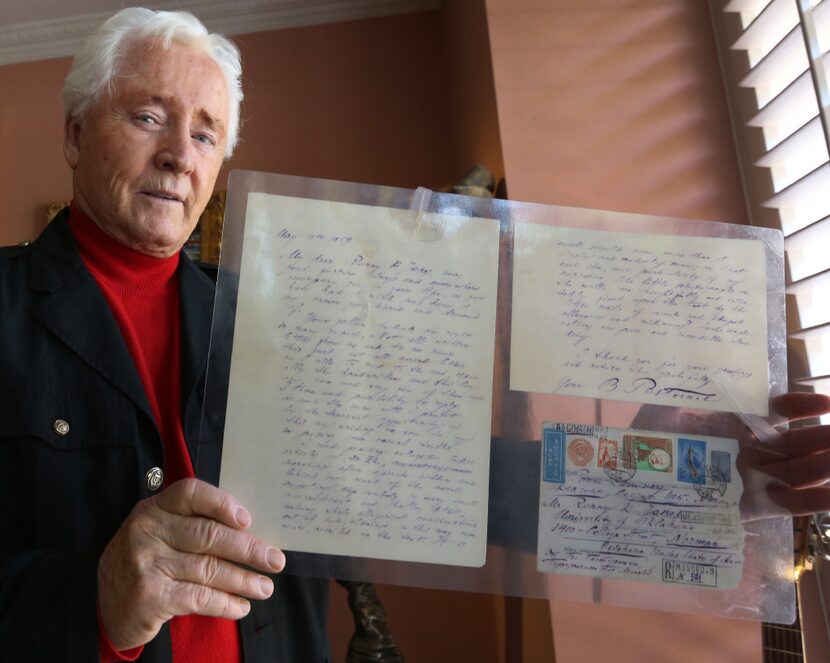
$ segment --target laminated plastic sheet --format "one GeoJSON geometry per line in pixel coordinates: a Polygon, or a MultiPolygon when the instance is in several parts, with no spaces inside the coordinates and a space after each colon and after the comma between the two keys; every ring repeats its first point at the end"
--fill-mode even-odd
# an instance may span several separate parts
{"type": "Polygon", "coordinates": [[[726,224],[552,206],[234,170],[229,182],[208,372],[205,410],[197,458],[223,453],[220,486],[240,498],[254,516],[253,532],[288,551],[286,573],[531,597],[542,597],[788,623],[794,620],[792,519],[765,496],[772,480],[756,468],[736,469],[737,452],[751,446],[767,449],[777,422],[765,404],[786,387],[783,240],[777,231],[726,224]],[[561,545],[560,532],[578,544],[561,545]]]}

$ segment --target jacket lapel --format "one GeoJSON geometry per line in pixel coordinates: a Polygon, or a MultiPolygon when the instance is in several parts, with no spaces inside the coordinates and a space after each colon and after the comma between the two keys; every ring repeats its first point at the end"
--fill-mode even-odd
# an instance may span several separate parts
{"type": "MultiPolygon", "coordinates": [[[[155,421],[149,402],[119,328],[99,287],[85,266],[67,224],[68,213],[64,212],[53,220],[41,235],[33,249],[33,263],[30,285],[39,295],[34,315],[36,320],[59,339],[80,358],[134,402],[155,427],[155,421]]],[[[218,483],[218,468],[222,444],[213,432],[200,433],[214,294],[214,284],[183,255],[179,269],[181,304],[181,374],[184,433],[197,474],[214,483],[218,483]]]]}
{"type": "Polygon", "coordinates": [[[51,222],[41,235],[33,251],[33,263],[30,285],[41,296],[33,314],[35,319],[65,344],[79,357],[127,396],[154,422],[154,418],[145,392],[119,328],[96,282],[84,265],[67,224],[68,212],[64,212],[51,222]]]}
{"type": "Polygon", "coordinates": [[[196,475],[214,484],[218,482],[218,472],[221,449],[212,423],[202,422],[208,352],[210,343],[211,323],[215,289],[211,281],[186,256],[181,257],[179,269],[181,304],[182,363],[181,373],[184,432],[196,475]]]}

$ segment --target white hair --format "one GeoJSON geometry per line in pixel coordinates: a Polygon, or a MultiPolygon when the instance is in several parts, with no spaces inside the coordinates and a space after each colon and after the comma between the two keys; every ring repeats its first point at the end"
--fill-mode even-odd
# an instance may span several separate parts
{"type": "Polygon", "coordinates": [[[217,63],[225,78],[229,103],[227,141],[224,157],[230,158],[238,138],[240,119],[240,106],[243,96],[241,82],[241,64],[239,50],[230,40],[221,35],[209,33],[205,26],[192,14],[180,11],[156,11],[134,7],[121,10],[110,18],[90,36],[75,57],[70,71],[65,79],[63,93],[65,118],[82,121],[87,110],[106,89],[110,89],[129,46],[137,40],[156,39],[161,41],[164,48],[168,48],[174,41],[203,51],[217,63]]]}

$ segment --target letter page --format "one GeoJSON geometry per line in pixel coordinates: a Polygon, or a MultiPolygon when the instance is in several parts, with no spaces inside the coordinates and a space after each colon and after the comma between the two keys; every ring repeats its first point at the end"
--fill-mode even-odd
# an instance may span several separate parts
{"type": "Polygon", "coordinates": [[[762,241],[703,237],[607,232],[522,223],[516,225],[514,267],[510,388],[516,390],[602,398],[685,407],[768,415],[768,376],[765,255],[762,241]],[[727,397],[723,384],[734,385],[727,397]]]}
{"type": "Polygon", "coordinates": [[[485,562],[488,499],[489,455],[499,227],[495,220],[431,214],[406,210],[256,193],[250,193],[247,206],[220,485],[252,509],[255,533],[288,550],[372,558],[476,566],[485,562]]]}

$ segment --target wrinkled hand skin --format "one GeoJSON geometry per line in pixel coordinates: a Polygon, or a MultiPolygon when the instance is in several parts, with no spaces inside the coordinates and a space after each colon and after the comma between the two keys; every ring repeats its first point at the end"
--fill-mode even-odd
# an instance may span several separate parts
{"type": "MultiPolygon", "coordinates": [[[[631,427],[670,432],[734,438],[740,442],[740,452],[735,462],[745,485],[740,507],[744,521],[787,514],[802,515],[830,510],[830,487],[826,485],[830,478],[830,426],[810,426],[777,432],[771,440],[760,440],[739,416],[729,413],[702,413],[655,406],[643,406],[631,427]]],[[[770,403],[771,410],[785,418],[789,422],[816,417],[830,412],[830,397],[820,394],[792,392],[773,398],[770,403]]]]}
{"type": "Polygon", "coordinates": [[[103,627],[112,644],[119,650],[131,649],[149,642],[166,622],[174,616],[192,614],[235,619],[245,616],[250,610],[249,599],[265,599],[273,593],[273,583],[270,578],[240,566],[244,565],[266,573],[276,573],[284,568],[285,558],[282,552],[246,532],[251,523],[251,517],[247,510],[233,497],[209,484],[193,479],[185,479],[138,503],[103,552],[98,565],[98,599],[103,627]]]}

